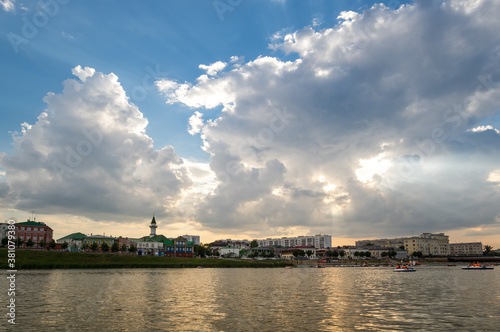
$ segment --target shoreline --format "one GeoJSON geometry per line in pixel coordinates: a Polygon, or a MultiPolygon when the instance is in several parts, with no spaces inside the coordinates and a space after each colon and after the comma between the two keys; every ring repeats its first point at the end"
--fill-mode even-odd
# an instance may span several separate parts
{"type": "MultiPolygon", "coordinates": [[[[43,250],[33,250],[17,249],[15,267],[18,270],[57,269],[124,269],[128,268],[132,269],[137,268],[195,268],[199,267],[208,268],[275,268],[284,267],[292,263],[283,261],[253,261],[229,259],[207,258],[162,257],[154,256],[142,256],[126,254],[102,253],[87,253],[67,252],[43,250]]],[[[0,247],[0,268],[5,270],[9,268],[7,262],[7,249],[0,247]]]]}

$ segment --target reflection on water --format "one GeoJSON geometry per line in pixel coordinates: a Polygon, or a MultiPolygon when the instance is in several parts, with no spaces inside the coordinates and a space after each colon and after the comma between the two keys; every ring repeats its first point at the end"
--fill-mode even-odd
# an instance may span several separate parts
{"type": "MultiPolygon", "coordinates": [[[[464,271],[457,267],[422,267],[415,273],[394,273],[387,268],[208,269],[163,269],[18,271],[16,293],[17,315],[15,330],[34,331],[237,331],[338,331],[363,330],[377,331],[400,330],[440,331],[447,330],[498,330],[500,322],[500,268],[488,271],[464,271]]],[[[0,285],[4,290],[7,284],[4,279],[0,285]]],[[[7,326],[5,319],[0,326],[7,326]]]]}

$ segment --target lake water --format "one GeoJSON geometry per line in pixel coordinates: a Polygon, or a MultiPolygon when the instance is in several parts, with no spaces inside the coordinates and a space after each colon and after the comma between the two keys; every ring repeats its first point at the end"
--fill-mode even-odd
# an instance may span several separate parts
{"type": "MultiPolygon", "coordinates": [[[[18,271],[16,282],[16,326],[8,324],[4,314],[0,325],[11,330],[34,331],[340,331],[450,331],[500,331],[500,267],[487,271],[463,271],[460,267],[434,266],[423,266],[413,273],[394,273],[391,268],[357,268],[353,267],[276,269],[136,269],[118,270],[56,270],[18,271]]],[[[7,304],[7,281],[2,277],[2,303],[7,304]]]]}

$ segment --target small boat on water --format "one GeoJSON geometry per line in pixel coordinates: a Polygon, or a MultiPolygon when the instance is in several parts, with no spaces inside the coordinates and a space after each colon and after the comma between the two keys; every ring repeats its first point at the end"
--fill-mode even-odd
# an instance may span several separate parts
{"type": "Polygon", "coordinates": [[[395,270],[393,271],[396,272],[416,272],[416,270],[411,267],[405,265],[399,266],[401,265],[397,265],[395,270]]]}
{"type": "Polygon", "coordinates": [[[464,267],[461,268],[464,270],[491,270],[495,268],[488,266],[475,263],[473,264],[469,264],[468,266],[464,267]]]}
{"type": "Polygon", "coordinates": [[[205,267],[201,266],[198,266],[197,269],[203,269],[205,267]]]}
{"type": "Polygon", "coordinates": [[[292,269],[292,266],[285,266],[286,269],[292,269]]]}
{"type": "Polygon", "coordinates": [[[316,267],[319,268],[325,268],[325,265],[318,264],[316,267]]]}

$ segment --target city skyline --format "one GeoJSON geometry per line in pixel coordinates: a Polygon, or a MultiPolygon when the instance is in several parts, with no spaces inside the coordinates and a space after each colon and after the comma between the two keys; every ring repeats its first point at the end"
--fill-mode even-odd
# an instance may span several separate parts
{"type": "Polygon", "coordinates": [[[2,119],[0,133],[0,218],[24,221],[34,210],[39,220],[53,227],[55,239],[79,231],[134,237],[142,231],[154,213],[164,234],[198,234],[204,243],[225,238],[255,238],[331,234],[334,246],[348,244],[360,239],[406,236],[428,232],[444,232],[457,242],[480,242],[500,248],[500,70],[500,43],[498,15],[500,3],[492,1],[322,1],[302,3],[289,1],[200,1],[195,7],[177,2],[146,4],[131,2],[90,4],[54,0],[35,4],[0,1],[2,48],[2,119]]]}

